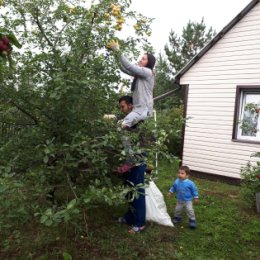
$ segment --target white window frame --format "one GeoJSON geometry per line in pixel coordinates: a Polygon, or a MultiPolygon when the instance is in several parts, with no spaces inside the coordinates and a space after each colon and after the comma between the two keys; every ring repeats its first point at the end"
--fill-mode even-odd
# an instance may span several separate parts
{"type": "Polygon", "coordinates": [[[246,114],[250,115],[250,112],[245,112],[245,106],[250,103],[257,104],[258,107],[260,107],[260,88],[258,89],[245,89],[241,90],[240,94],[239,103],[238,123],[237,126],[237,140],[251,141],[260,142],[260,115],[258,114],[251,114],[253,120],[256,120],[256,132],[251,135],[246,135],[244,130],[241,127],[241,123],[245,118],[246,114]]]}

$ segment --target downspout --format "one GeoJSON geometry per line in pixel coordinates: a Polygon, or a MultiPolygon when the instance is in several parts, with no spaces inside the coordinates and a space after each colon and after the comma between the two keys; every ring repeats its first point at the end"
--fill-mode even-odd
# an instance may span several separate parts
{"type": "Polygon", "coordinates": [[[176,77],[173,82],[173,85],[177,85],[177,88],[174,89],[170,91],[158,96],[153,99],[155,101],[157,101],[165,98],[180,90],[181,88],[181,86],[179,82],[179,78],[176,79],[176,77]]]}

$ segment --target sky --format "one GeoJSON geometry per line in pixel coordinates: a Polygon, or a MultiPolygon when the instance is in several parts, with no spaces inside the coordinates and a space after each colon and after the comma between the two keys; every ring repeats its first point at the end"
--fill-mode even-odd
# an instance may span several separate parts
{"type": "Polygon", "coordinates": [[[167,43],[170,31],[172,30],[179,35],[181,35],[182,29],[186,26],[189,21],[194,22],[200,22],[203,17],[205,23],[208,28],[211,27],[218,32],[224,27],[245,7],[252,1],[250,0],[158,0],[160,1],[152,0],[132,0],[131,9],[141,13],[144,15],[154,19],[152,26],[152,36],[150,37],[150,41],[158,54],[163,49],[165,44],[167,43]]]}

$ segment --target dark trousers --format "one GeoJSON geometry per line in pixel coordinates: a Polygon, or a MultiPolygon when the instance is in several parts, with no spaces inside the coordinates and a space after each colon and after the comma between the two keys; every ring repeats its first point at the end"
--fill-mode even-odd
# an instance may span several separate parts
{"type": "MultiPolygon", "coordinates": [[[[146,207],[145,202],[145,189],[143,188],[139,188],[138,190],[139,194],[138,198],[135,198],[130,204],[130,206],[127,212],[124,216],[128,224],[139,227],[144,226],[145,224],[146,207]]],[[[135,167],[131,169],[131,171],[127,174],[126,175],[126,181],[130,186],[130,182],[134,185],[141,184],[139,183],[144,184],[144,177],[146,166],[146,164],[142,164],[140,165],[135,167]]]]}

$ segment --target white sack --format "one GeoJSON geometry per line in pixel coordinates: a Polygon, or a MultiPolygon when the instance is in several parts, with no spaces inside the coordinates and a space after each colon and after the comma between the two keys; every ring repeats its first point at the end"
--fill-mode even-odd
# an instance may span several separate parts
{"type": "Polygon", "coordinates": [[[174,227],[174,226],[168,213],[167,212],[167,208],[162,194],[156,185],[153,181],[149,181],[149,186],[145,189],[146,207],[146,220],[155,222],[161,225],[169,226],[174,227]]]}

